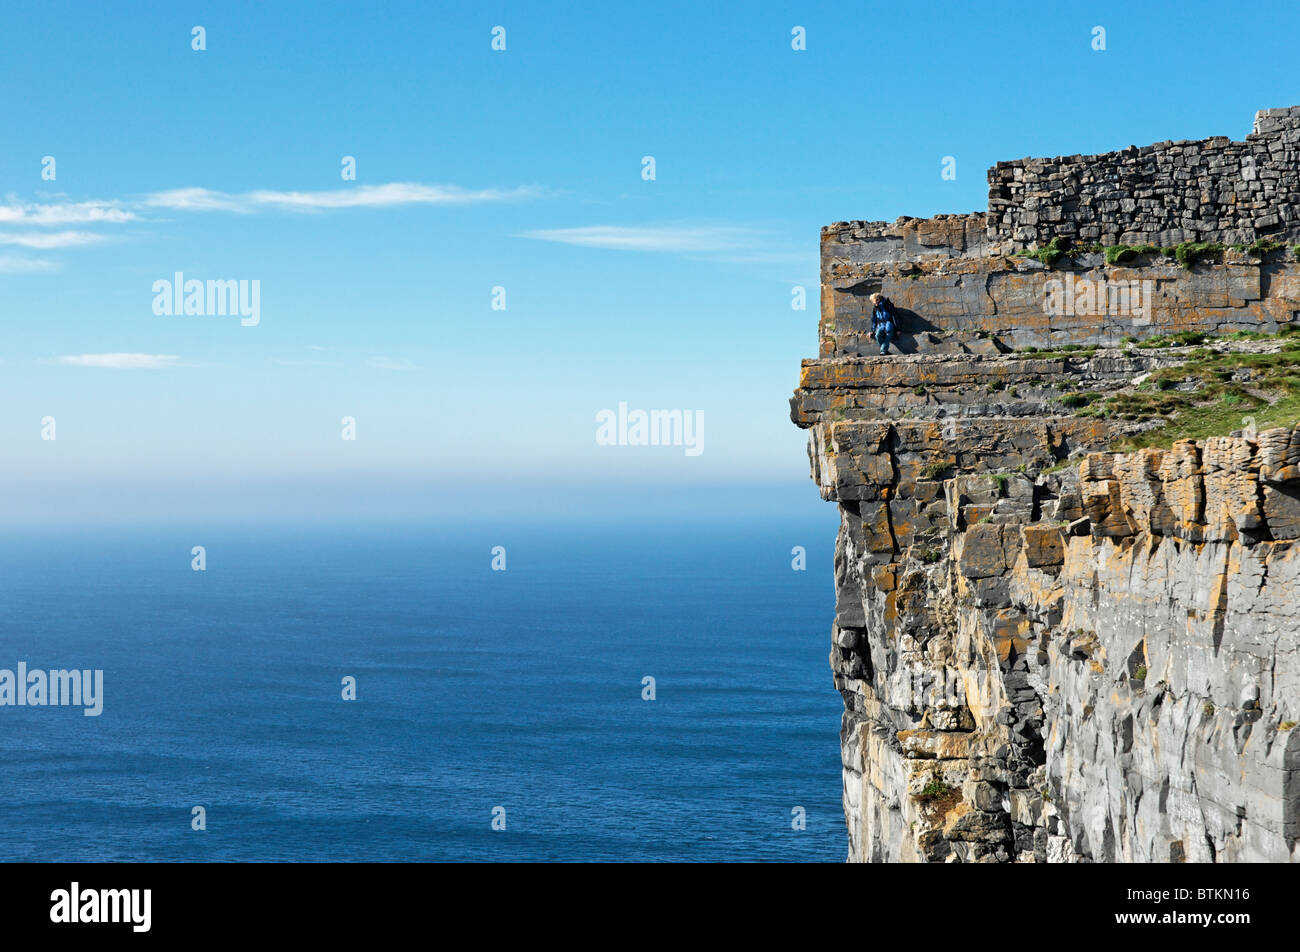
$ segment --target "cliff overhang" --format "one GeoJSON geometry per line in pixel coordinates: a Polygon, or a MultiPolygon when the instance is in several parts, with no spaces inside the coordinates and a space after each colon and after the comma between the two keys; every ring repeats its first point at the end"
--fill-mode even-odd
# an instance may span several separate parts
{"type": "Polygon", "coordinates": [[[1285,861],[1300,858],[1300,545],[1300,410],[1290,402],[1300,390],[1300,269],[1289,241],[1300,239],[1299,108],[1262,112],[1246,142],[1165,143],[1098,156],[1000,163],[990,171],[990,211],[892,223],[842,222],[823,229],[820,356],[804,362],[790,417],[809,432],[810,470],[822,496],[840,506],[831,666],[845,704],[841,740],[850,859],[880,861],[1285,861]],[[870,337],[869,294],[888,294],[902,315],[901,356],[878,357],[870,337]]]}

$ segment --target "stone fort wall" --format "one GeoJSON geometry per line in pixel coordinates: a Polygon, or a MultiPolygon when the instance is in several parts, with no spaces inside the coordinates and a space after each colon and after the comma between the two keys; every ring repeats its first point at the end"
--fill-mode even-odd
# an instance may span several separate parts
{"type": "Polygon", "coordinates": [[[1221,137],[1189,142],[1166,142],[1099,155],[1000,162],[990,170],[990,211],[887,222],[841,221],[821,229],[821,357],[872,354],[869,294],[883,291],[901,311],[902,353],[995,353],[1026,346],[1115,345],[1124,339],[1185,331],[1220,333],[1247,330],[1272,332],[1296,319],[1300,304],[1300,266],[1292,242],[1300,241],[1300,107],[1261,111],[1244,143],[1221,137]],[[1167,250],[1189,241],[1217,245],[1191,262],[1180,263],[1167,250]],[[1024,255],[1054,241],[1075,251],[1050,261],[1024,255]],[[1104,249],[1120,245],[1152,245],[1166,250],[1131,253],[1112,263],[1104,249]]]}

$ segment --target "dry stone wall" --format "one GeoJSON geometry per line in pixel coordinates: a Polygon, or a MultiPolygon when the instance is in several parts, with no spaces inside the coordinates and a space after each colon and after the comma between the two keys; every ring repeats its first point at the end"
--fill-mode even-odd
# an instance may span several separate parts
{"type": "Polygon", "coordinates": [[[1175,245],[1189,240],[1248,244],[1261,237],[1297,240],[1300,234],[1300,106],[1258,112],[1251,134],[1238,143],[1226,137],[1153,144],[1100,155],[1017,160],[997,163],[989,172],[989,237],[1043,245],[1056,236],[1075,238],[1086,243],[1175,245]]]}

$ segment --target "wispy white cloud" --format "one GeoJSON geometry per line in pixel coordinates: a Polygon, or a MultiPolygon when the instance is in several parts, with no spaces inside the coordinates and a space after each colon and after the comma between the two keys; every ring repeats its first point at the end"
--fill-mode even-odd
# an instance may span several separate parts
{"type": "Polygon", "coordinates": [[[16,224],[34,226],[57,226],[77,224],[117,224],[135,221],[138,217],[119,202],[111,201],[98,201],[39,203],[24,203],[9,195],[0,207],[0,224],[16,224]]]}
{"type": "MultiPolygon", "coordinates": [[[[75,225],[119,226],[145,222],[156,216],[150,212],[223,212],[243,215],[263,211],[306,213],[359,208],[388,208],[404,206],[451,206],[526,200],[544,194],[538,187],[469,189],[458,186],[399,182],[315,191],[258,190],[232,194],[200,187],[173,189],[127,199],[72,201],[60,196],[47,197],[39,202],[23,202],[11,193],[0,200],[0,244],[45,251],[96,244],[109,239],[102,233],[83,230],[39,231],[33,229],[75,225]]],[[[27,273],[55,270],[54,261],[0,255],[0,274],[27,273]]]]}
{"type": "Polygon", "coordinates": [[[418,183],[387,183],[321,191],[291,191],[259,190],[241,193],[229,193],[198,187],[174,189],[148,195],[140,201],[141,206],[178,211],[223,211],[237,213],[249,213],[262,209],[305,212],[351,208],[373,208],[409,205],[462,205],[528,199],[539,194],[538,189],[527,187],[508,189],[467,189],[450,185],[426,185],[418,183]]]}
{"type": "Polygon", "coordinates": [[[718,260],[736,264],[775,265],[798,265],[811,266],[811,274],[817,274],[818,253],[814,250],[810,251],[792,250],[794,251],[756,251],[722,255],[718,260]]]}
{"type": "Polygon", "coordinates": [[[522,237],[585,247],[635,251],[714,254],[740,251],[758,246],[763,233],[749,228],[703,225],[673,224],[645,226],[623,226],[607,225],[535,230],[523,233],[522,237]]]}
{"type": "Polygon", "coordinates": [[[374,369],[402,371],[416,370],[421,369],[419,366],[405,359],[397,359],[381,356],[368,358],[367,364],[374,369]]]}
{"type": "Polygon", "coordinates": [[[341,366],[336,362],[332,361],[305,359],[283,358],[271,358],[271,362],[277,366],[290,367],[303,367],[310,366],[333,367],[341,366]]]}
{"type": "Polygon", "coordinates": [[[21,273],[44,272],[54,270],[56,266],[54,262],[43,259],[34,259],[9,255],[0,255],[0,273],[6,273],[10,274],[21,273]]]}
{"type": "MultiPolygon", "coordinates": [[[[270,358],[270,363],[283,367],[338,367],[343,365],[338,361],[319,357],[301,358],[296,357],[282,358],[270,358]]],[[[306,349],[316,354],[325,354],[331,349],[321,345],[307,345],[306,349]]]]}
{"type": "Polygon", "coordinates": [[[100,353],[62,356],[57,359],[57,363],[66,365],[112,369],[160,369],[179,366],[180,358],[175,355],[130,353],[100,353]]]}
{"type": "Polygon", "coordinates": [[[106,240],[104,236],[96,233],[79,231],[45,232],[28,232],[12,233],[0,231],[0,245],[13,245],[35,249],[45,250],[94,244],[106,240]]]}
{"type": "Polygon", "coordinates": [[[11,194],[0,205],[0,225],[53,226],[77,224],[121,224],[141,221],[140,210],[151,209],[198,212],[207,211],[249,213],[264,209],[305,212],[353,208],[378,208],[408,205],[463,205],[524,200],[541,196],[542,191],[535,187],[469,189],[458,186],[398,182],[315,191],[260,190],[232,193],[200,187],[187,187],[150,193],[133,200],[58,201],[41,203],[21,202],[11,194]]]}

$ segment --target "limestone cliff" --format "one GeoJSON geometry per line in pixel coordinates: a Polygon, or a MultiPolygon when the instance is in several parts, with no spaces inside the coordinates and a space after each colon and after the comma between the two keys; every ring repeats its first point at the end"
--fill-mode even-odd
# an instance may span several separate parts
{"type": "MultiPolygon", "coordinates": [[[[1030,189],[1007,189],[1007,163],[989,173],[995,213],[882,223],[840,223],[822,231],[821,357],[804,362],[791,418],[808,432],[813,480],[840,510],[831,665],[845,704],[841,737],[849,859],[864,861],[1294,861],[1300,859],[1300,436],[1288,409],[1300,386],[1300,348],[1288,334],[1300,313],[1300,266],[1292,249],[1251,233],[1252,247],[1215,247],[1216,233],[1187,220],[1198,247],[1115,248],[1085,245],[1077,227],[1022,243],[1027,201],[1046,208],[1057,185],[1078,197],[1088,160],[1068,159],[1073,174],[1030,189]],[[873,357],[867,296],[878,289],[893,298],[902,316],[902,356],[873,357]],[[1222,435],[1176,439],[1183,432],[1238,414],[1222,435]]],[[[1300,114],[1275,109],[1257,119],[1252,148],[1271,156],[1272,168],[1296,167],[1300,114]]],[[[1281,235],[1300,222],[1300,194],[1272,190],[1266,213],[1232,217],[1233,238],[1250,220],[1281,235]]],[[[1104,235],[1129,236],[1126,205],[1079,215],[1104,235]]],[[[1221,198],[1235,186],[1208,160],[1194,183],[1221,198]]],[[[1155,149],[1146,180],[1159,196],[1167,149],[1155,149]]],[[[1146,216],[1165,227],[1171,214],[1162,206],[1146,216]]]]}

